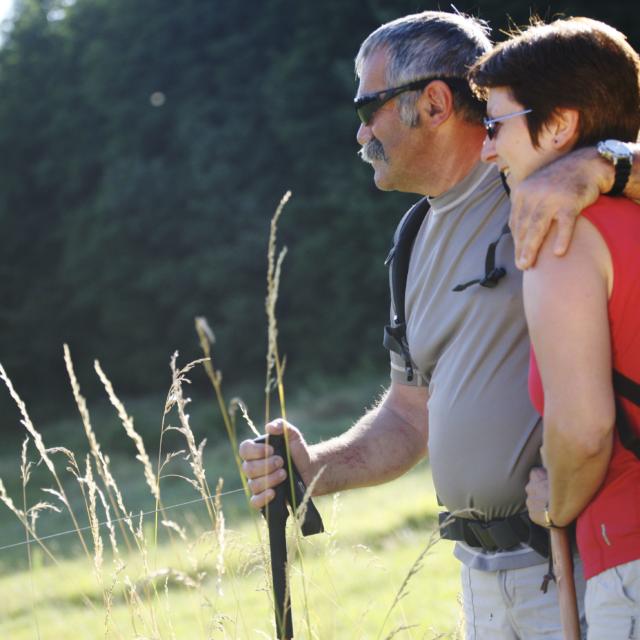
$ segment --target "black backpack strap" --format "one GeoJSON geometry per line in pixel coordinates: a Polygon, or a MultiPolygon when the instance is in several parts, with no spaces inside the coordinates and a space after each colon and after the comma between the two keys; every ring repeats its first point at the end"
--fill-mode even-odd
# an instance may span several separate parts
{"type": "Polygon", "coordinates": [[[391,294],[394,311],[393,322],[384,328],[383,344],[385,348],[402,356],[405,363],[405,369],[408,381],[412,381],[414,376],[413,367],[406,336],[405,301],[405,292],[411,252],[416,236],[429,210],[429,204],[427,198],[423,198],[414,205],[407,213],[394,239],[394,244],[384,263],[390,267],[390,278],[391,294]]]}
{"type": "Polygon", "coordinates": [[[633,430],[630,424],[620,401],[621,396],[640,407],[640,384],[622,374],[614,368],[613,373],[613,384],[616,395],[616,425],[619,437],[622,445],[633,453],[640,460],[640,437],[633,430]]]}
{"type": "MultiPolygon", "coordinates": [[[[500,279],[506,275],[506,269],[502,267],[495,268],[495,255],[497,247],[502,237],[510,233],[509,223],[505,223],[497,239],[489,245],[485,258],[485,272],[484,277],[460,284],[453,288],[452,292],[460,292],[471,286],[476,284],[488,288],[492,288],[496,287],[500,279]]],[[[508,197],[510,195],[510,190],[504,173],[500,171],[500,177],[502,185],[508,197]]]]}
{"type": "Polygon", "coordinates": [[[458,285],[452,290],[455,292],[460,292],[471,286],[476,284],[488,288],[492,288],[496,287],[500,279],[506,275],[506,269],[503,267],[496,267],[495,262],[495,256],[497,247],[501,239],[510,232],[509,225],[505,223],[497,239],[488,246],[485,258],[485,273],[483,277],[476,279],[458,285]]]}

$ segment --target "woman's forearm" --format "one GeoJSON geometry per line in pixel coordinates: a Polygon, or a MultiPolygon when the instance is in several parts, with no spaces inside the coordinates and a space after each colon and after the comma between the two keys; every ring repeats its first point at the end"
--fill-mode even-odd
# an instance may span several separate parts
{"type": "Polygon", "coordinates": [[[612,447],[612,429],[604,426],[599,430],[602,436],[588,441],[583,438],[573,438],[557,424],[547,423],[545,427],[545,442],[543,448],[543,460],[549,476],[550,495],[549,500],[549,516],[555,525],[564,526],[572,522],[584,509],[598,490],[604,480],[609,463],[612,447]]]}

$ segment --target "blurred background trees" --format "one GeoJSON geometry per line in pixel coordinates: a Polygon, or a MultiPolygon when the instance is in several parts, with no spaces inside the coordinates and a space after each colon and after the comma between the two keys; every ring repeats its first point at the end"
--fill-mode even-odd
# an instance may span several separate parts
{"type": "MultiPolygon", "coordinates": [[[[58,397],[69,394],[62,358],[62,342],[69,342],[81,376],[98,357],[118,388],[129,396],[144,396],[167,388],[169,355],[177,348],[188,358],[199,356],[193,324],[194,315],[206,315],[216,332],[218,363],[227,379],[263,381],[266,332],[263,308],[268,221],[285,190],[294,191],[281,223],[281,240],[290,248],[284,269],[279,308],[282,351],[288,355],[288,376],[339,376],[355,370],[385,373],[387,360],[381,344],[381,328],[388,316],[384,260],[395,223],[414,197],[376,192],[369,168],[356,158],[353,58],[363,37],[382,22],[418,10],[436,8],[436,3],[324,0],[76,0],[18,0],[0,52],[0,221],[3,241],[0,262],[0,360],[30,405],[56,411],[58,397]]],[[[534,5],[524,1],[457,2],[457,8],[489,20],[498,39],[502,28],[526,22],[530,13],[586,15],[603,19],[624,31],[638,48],[640,29],[633,3],[566,2],[534,5]]],[[[2,397],[0,429],[14,429],[2,397]]]]}

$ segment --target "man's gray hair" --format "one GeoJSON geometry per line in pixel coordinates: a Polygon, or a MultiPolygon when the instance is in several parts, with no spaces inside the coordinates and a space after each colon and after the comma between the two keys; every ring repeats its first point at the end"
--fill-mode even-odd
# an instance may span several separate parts
{"type": "MultiPolygon", "coordinates": [[[[362,44],[355,60],[356,75],[360,78],[365,61],[376,51],[385,50],[388,54],[386,73],[386,79],[390,88],[433,75],[456,78],[466,78],[469,67],[483,54],[492,48],[489,26],[485,21],[458,13],[435,11],[426,11],[400,18],[382,25],[368,36],[362,44]]],[[[457,85],[450,85],[454,98],[454,108],[460,116],[472,122],[480,122],[484,114],[484,107],[464,85],[461,91],[457,85]]],[[[415,91],[400,95],[400,116],[407,125],[415,126],[419,118],[415,105],[419,95],[415,91]]]]}

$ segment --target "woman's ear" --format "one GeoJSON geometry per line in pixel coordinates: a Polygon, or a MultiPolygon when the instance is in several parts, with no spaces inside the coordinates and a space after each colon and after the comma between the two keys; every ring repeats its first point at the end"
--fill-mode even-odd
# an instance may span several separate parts
{"type": "Polygon", "coordinates": [[[555,110],[547,127],[552,139],[552,145],[555,151],[563,152],[569,149],[574,145],[579,133],[580,116],[578,110],[567,108],[559,108],[555,110]]]}

